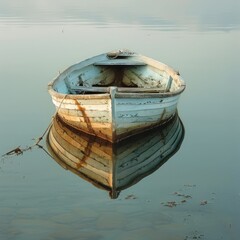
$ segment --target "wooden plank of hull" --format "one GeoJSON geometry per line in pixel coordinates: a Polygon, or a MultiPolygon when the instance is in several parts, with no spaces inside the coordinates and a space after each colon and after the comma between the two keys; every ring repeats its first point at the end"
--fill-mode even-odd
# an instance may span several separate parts
{"type": "MultiPolygon", "coordinates": [[[[104,105],[108,104],[110,98],[108,93],[104,98],[100,98],[101,95],[96,94],[86,95],[82,94],[84,95],[67,95],[65,99],[64,97],[64,103],[66,104],[75,105],[77,99],[78,104],[84,106],[93,105],[94,102],[94,105],[104,105]]],[[[62,101],[64,96],[60,95],[58,96],[54,96],[53,94],[52,99],[56,104],[57,108],[61,103],[62,101]]]]}
{"type": "Polygon", "coordinates": [[[70,109],[59,109],[58,114],[65,118],[69,118],[67,116],[73,121],[86,122],[86,115],[90,122],[101,123],[111,123],[111,117],[109,112],[103,111],[85,111],[84,113],[82,112],[70,109]]]}
{"type": "Polygon", "coordinates": [[[106,128],[111,129],[112,122],[109,122],[109,118],[107,118],[107,121],[101,121],[102,118],[96,118],[98,117],[92,118],[86,117],[72,116],[67,114],[63,114],[60,110],[58,114],[64,119],[64,121],[72,122],[72,123],[76,122],[76,124],[84,125],[85,124],[89,127],[89,129],[94,128],[92,129],[99,128],[106,128]],[[87,125],[92,125],[90,126],[87,125]],[[93,120],[95,121],[92,121],[93,120]]]}
{"type": "Polygon", "coordinates": [[[83,113],[83,112],[78,111],[74,110],[60,109],[58,112],[59,115],[63,118],[68,120],[69,121],[75,122],[90,123],[95,124],[96,127],[100,126],[101,124],[104,125],[109,128],[111,127],[111,115],[109,112],[93,111],[89,112],[89,111],[83,113]]]}
{"type": "Polygon", "coordinates": [[[105,139],[111,142],[112,142],[112,134],[113,132],[111,123],[104,123],[84,122],[80,122],[78,118],[72,120],[71,117],[67,116],[67,115],[65,116],[59,115],[64,122],[69,125],[75,128],[92,135],[97,136],[101,138],[105,139]]]}
{"type": "Polygon", "coordinates": [[[133,115],[144,116],[148,116],[148,112],[150,109],[150,113],[151,115],[151,110],[155,110],[156,111],[152,115],[161,114],[164,109],[166,110],[164,111],[171,111],[172,109],[176,109],[177,105],[178,104],[174,102],[174,103],[165,107],[165,105],[161,106],[162,105],[155,105],[157,106],[150,105],[148,108],[148,106],[130,105],[131,106],[126,105],[122,107],[119,108],[118,104],[116,107],[117,109],[116,114],[120,116],[126,114],[130,116],[133,115]],[[139,114],[136,113],[140,112],[139,113],[139,114]]]}
{"type": "Polygon", "coordinates": [[[70,109],[80,111],[107,111],[111,111],[111,105],[109,103],[105,104],[97,104],[97,100],[93,101],[92,100],[92,104],[84,105],[85,104],[77,101],[77,100],[69,102],[68,104],[65,100],[61,101],[63,100],[55,101],[53,98],[53,101],[54,105],[58,108],[59,106],[64,109],[70,109]]]}
{"type": "Polygon", "coordinates": [[[137,98],[116,98],[117,112],[126,111],[133,111],[138,110],[140,111],[145,110],[149,110],[163,108],[167,108],[177,104],[179,96],[172,96],[174,97],[164,98],[145,98],[141,99],[137,98]]]}
{"type": "Polygon", "coordinates": [[[155,115],[145,116],[141,116],[141,117],[133,115],[131,116],[122,116],[119,118],[117,118],[117,129],[122,128],[140,128],[145,126],[145,124],[148,125],[159,125],[161,124],[175,114],[175,111],[168,112],[163,109],[162,111],[155,115]]]}
{"type": "Polygon", "coordinates": [[[133,112],[127,111],[123,112],[119,112],[116,117],[116,124],[118,124],[118,126],[122,124],[133,123],[137,124],[138,123],[145,123],[147,122],[158,123],[162,120],[166,120],[167,119],[171,116],[175,114],[176,110],[176,106],[172,106],[171,108],[161,108],[153,110],[137,111],[131,111],[133,112]]]}

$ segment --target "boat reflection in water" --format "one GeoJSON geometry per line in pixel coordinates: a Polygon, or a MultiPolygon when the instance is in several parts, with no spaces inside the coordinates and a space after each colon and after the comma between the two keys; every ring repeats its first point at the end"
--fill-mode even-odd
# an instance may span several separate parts
{"type": "Polygon", "coordinates": [[[184,127],[179,117],[177,115],[166,125],[149,131],[144,133],[122,141],[120,143],[114,144],[99,138],[78,131],[62,122],[58,116],[54,118],[52,127],[49,131],[47,139],[48,150],[55,161],[64,168],[76,174],[82,178],[90,182],[97,187],[109,191],[110,198],[117,198],[121,191],[135,184],[142,179],[152,173],[165,163],[168,159],[176,153],[180,147],[184,137],[184,127]]]}

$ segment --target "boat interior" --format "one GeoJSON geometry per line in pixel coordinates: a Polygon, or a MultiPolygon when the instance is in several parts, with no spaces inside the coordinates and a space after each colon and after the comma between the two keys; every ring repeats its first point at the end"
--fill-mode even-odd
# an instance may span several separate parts
{"type": "Polygon", "coordinates": [[[114,65],[110,65],[107,61],[103,62],[96,63],[82,68],[68,69],[55,84],[54,87],[55,91],[60,92],[66,94],[78,94],[105,93],[110,91],[108,87],[117,87],[117,91],[124,92],[171,92],[176,91],[179,87],[178,81],[175,81],[173,77],[166,72],[158,69],[154,67],[147,65],[143,62],[132,61],[127,62],[124,58],[124,62],[119,59],[118,58],[118,62],[114,61],[114,65]]]}

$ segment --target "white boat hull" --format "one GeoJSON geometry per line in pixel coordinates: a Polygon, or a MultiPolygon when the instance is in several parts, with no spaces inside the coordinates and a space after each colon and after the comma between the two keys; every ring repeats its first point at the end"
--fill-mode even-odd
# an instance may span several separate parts
{"type": "Polygon", "coordinates": [[[177,105],[179,96],[174,96],[167,98],[116,98],[112,100],[110,94],[103,97],[89,100],[84,98],[80,99],[56,98],[53,97],[53,102],[58,109],[59,107],[58,114],[63,121],[76,128],[87,133],[103,138],[112,142],[116,142],[130,136],[160,125],[164,124],[174,116],[177,110],[177,105]]]}
{"type": "Polygon", "coordinates": [[[141,55],[135,55],[128,57],[117,59],[109,59],[105,53],[74,65],[67,69],[54,80],[49,86],[49,91],[58,114],[65,123],[89,134],[97,136],[112,142],[117,142],[128,137],[133,135],[163,124],[170,120],[175,114],[177,110],[177,104],[181,93],[185,88],[185,83],[176,71],[166,65],[141,55]]]}

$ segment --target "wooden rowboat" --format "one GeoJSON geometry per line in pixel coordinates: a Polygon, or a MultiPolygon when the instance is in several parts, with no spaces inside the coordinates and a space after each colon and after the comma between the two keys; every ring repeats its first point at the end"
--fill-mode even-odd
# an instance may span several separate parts
{"type": "Polygon", "coordinates": [[[64,168],[70,171],[99,188],[103,189],[108,191],[111,198],[117,198],[121,191],[133,185],[156,170],[161,166],[172,156],[177,152],[180,147],[184,137],[184,128],[182,123],[177,115],[165,125],[138,135],[138,138],[132,137],[115,144],[100,138],[79,131],[69,126],[58,117],[54,118],[52,126],[48,133],[47,142],[48,149],[50,154],[56,162],[64,168]]]}
{"type": "Polygon", "coordinates": [[[162,63],[139,54],[126,50],[121,50],[113,52],[99,55],[73,65],[68,68],[58,75],[48,86],[49,93],[61,119],[69,125],[86,133],[97,136],[112,142],[116,142],[133,135],[163,124],[175,115],[180,94],[185,90],[185,83],[177,71],[162,63]]]}

